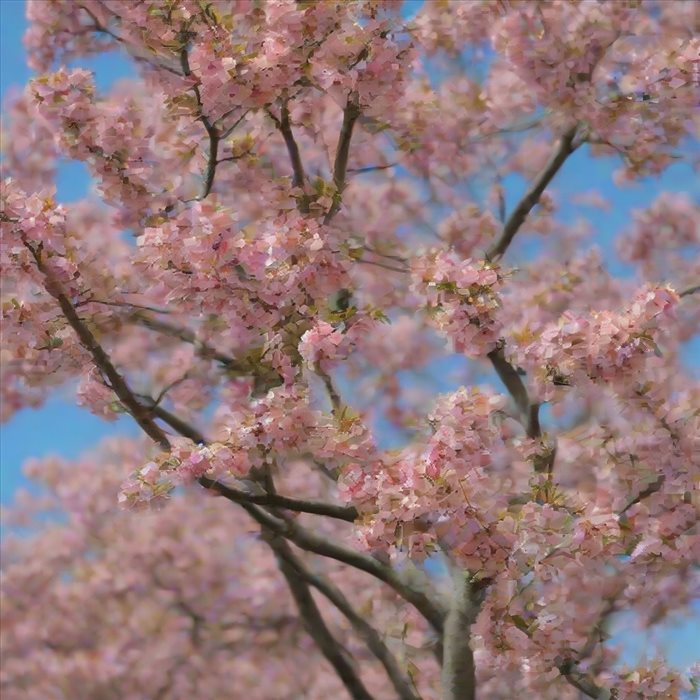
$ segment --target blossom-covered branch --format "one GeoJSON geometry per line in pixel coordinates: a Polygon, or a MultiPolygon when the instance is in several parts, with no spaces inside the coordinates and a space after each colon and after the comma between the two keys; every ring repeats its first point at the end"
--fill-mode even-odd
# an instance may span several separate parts
{"type": "Polygon", "coordinates": [[[122,376],[112,363],[107,354],[88,327],[80,318],[73,304],[42,259],[42,244],[34,244],[24,240],[24,245],[30,252],[39,271],[45,277],[45,289],[58,303],[63,314],[85,349],[90,354],[95,365],[104,376],[110,387],[144,432],[164,449],[168,449],[170,444],[164,432],[151,418],[148,411],[137,399],[122,376]]]}

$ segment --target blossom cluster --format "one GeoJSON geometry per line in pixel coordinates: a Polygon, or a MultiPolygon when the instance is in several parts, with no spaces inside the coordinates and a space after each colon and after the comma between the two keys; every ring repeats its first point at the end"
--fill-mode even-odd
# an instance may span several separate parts
{"type": "Polygon", "coordinates": [[[638,372],[649,357],[660,353],[657,343],[665,323],[678,301],[678,296],[671,288],[649,287],[641,290],[627,309],[621,313],[602,311],[586,316],[565,312],[558,322],[546,326],[537,337],[513,351],[517,363],[527,370],[538,398],[547,401],[561,396],[561,387],[584,384],[590,381],[601,383],[614,383],[627,380],[628,374],[638,372]]]}
{"type": "Polygon", "coordinates": [[[478,250],[484,250],[495,238],[500,227],[496,218],[491,212],[481,210],[478,205],[471,203],[461,208],[441,222],[438,232],[443,240],[453,248],[455,252],[464,257],[475,256],[478,250]]]}
{"type": "Polygon", "coordinates": [[[474,389],[461,389],[455,393],[442,397],[429,417],[433,435],[420,449],[412,448],[366,466],[351,462],[343,469],[340,494],[360,510],[361,534],[367,546],[395,551],[406,551],[412,556],[421,557],[440,546],[457,558],[470,570],[489,575],[501,566],[508,552],[508,540],[496,527],[499,512],[504,506],[503,497],[489,473],[503,448],[498,415],[506,403],[505,397],[474,389]]]}
{"type": "Polygon", "coordinates": [[[104,334],[103,343],[114,328],[114,316],[109,305],[92,302],[93,298],[109,299],[116,305],[136,296],[124,293],[136,285],[134,268],[127,262],[131,251],[112,226],[98,215],[94,207],[85,202],[68,206],[57,205],[52,190],[47,189],[31,193],[25,192],[13,178],[3,184],[0,259],[3,282],[2,314],[4,343],[2,369],[3,407],[6,416],[25,405],[35,406],[42,400],[46,390],[82,374],[84,382],[79,392],[81,400],[105,417],[114,418],[114,396],[96,372],[91,373],[92,362],[63,314],[59,297],[80,311],[81,318],[104,334]]]}
{"type": "Polygon", "coordinates": [[[332,469],[353,460],[367,458],[375,452],[372,439],[359,417],[344,409],[339,416],[329,416],[311,407],[307,392],[299,386],[275,389],[244,406],[238,405],[220,414],[217,419],[218,431],[214,442],[198,445],[186,438],[171,438],[171,448],[139,468],[123,483],[119,498],[121,503],[132,508],[160,504],[176,486],[203,477],[222,481],[244,477],[265,466],[271,467],[309,455],[332,469]]]}
{"type": "Polygon", "coordinates": [[[437,330],[450,341],[456,351],[471,357],[483,356],[495,348],[501,335],[501,327],[497,314],[500,304],[499,290],[502,283],[502,277],[493,265],[460,258],[454,251],[436,251],[416,260],[413,269],[413,289],[421,298],[437,330]]]}
{"type": "Polygon", "coordinates": [[[630,3],[592,3],[554,3],[542,9],[528,3],[519,11],[506,15],[492,27],[492,40],[496,49],[503,53],[511,68],[537,96],[554,110],[559,123],[584,118],[592,133],[592,140],[618,149],[626,155],[626,176],[635,177],[648,172],[659,172],[673,158],[667,146],[676,144],[685,132],[696,100],[693,74],[698,64],[698,41],[666,32],[647,16],[640,16],[639,9],[630,3]],[[630,27],[639,22],[646,23],[638,36],[630,37],[630,27]]]}
{"type": "Polygon", "coordinates": [[[230,316],[230,321],[243,329],[274,326],[284,315],[284,310],[294,307],[302,313],[316,303],[320,305],[347,281],[347,262],[334,252],[326,230],[315,220],[306,219],[295,212],[285,212],[253,229],[239,224],[236,211],[202,201],[178,216],[146,228],[138,240],[140,261],[143,266],[156,269],[156,287],[153,291],[161,294],[164,302],[185,304],[230,316]]]}
{"type": "Polygon", "coordinates": [[[351,310],[341,315],[348,317],[343,322],[330,323],[321,319],[317,320],[310,329],[302,335],[298,349],[300,355],[312,370],[317,367],[326,372],[342,360],[346,360],[358,344],[364,346],[367,338],[377,326],[377,321],[370,314],[362,312],[358,313],[351,310]]]}
{"type": "Polygon", "coordinates": [[[677,285],[694,283],[700,276],[700,208],[686,194],[665,192],[661,194],[648,208],[634,212],[632,225],[619,239],[617,248],[621,258],[641,267],[646,278],[653,280],[674,279],[677,285]]]}

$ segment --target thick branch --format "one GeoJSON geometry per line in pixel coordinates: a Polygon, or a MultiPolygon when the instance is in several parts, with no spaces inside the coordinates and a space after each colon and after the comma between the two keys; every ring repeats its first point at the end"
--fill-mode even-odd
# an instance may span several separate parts
{"type": "Polygon", "coordinates": [[[497,348],[488,353],[488,357],[502,382],[513,398],[520,413],[522,418],[528,417],[530,408],[530,402],[527,390],[521,377],[513,366],[506,360],[503,345],[499,345],[497,348]]]}
{"type": "Polygon", "coordinates": [[[454,578],[453,600],[445,622],[444,641],[444,657],[442,671],[443,700],[476,700],[476,686],[474,656],[470,644],[470,629],[476,619],[483,601],[486,587],[485,582],[474,582],[468,572],[458,571],[454,578]]]}
{"type": "Polygon", "coordinates": [[[305,181],[305,175],[299,149],[292,130],[289,111],[286,101],[281,108],[281,117],[277,124],[279,129],[283,136],[289,155],[293,170],[293,186],[303,188],[305,181]]]}
{"type": "MultiPolygon", "coordinates": [[[[267,113],[273,121],[276,127],[282,135],[288,152],[293,172],[293,177],[292,182],[293,186],[304,190],[306,178],[300,152],[292,130],[287,100],[282,105],[279,119],[268,109],[267,113]]],[[[300,212],[304,214],[309,213],[309,201],[307,196],[304,192],[298,202],[298,207],[300,212]]]]}
{"type": "Polygon", "coordinates": [[[372,557],[343,546],[313,532],[288,521],[276,518],[257,506],[243,503],[242,507],[259,523],[276,533],[285,537],[302,549],[340,561],[372,575],[386,583],[404,599],[416,608],[438,633],[442,633],[444,614],[439,605],[422,592],[408,585],[397,572],[390,567],[383,564],[372,557]]]}
{"type": "Polygon", "coordinates": [[[80,318],[75,308],[51,273],[42,262],[41,252],[25,242],[25,246],[29,249],[36,263],[38,270],[44,275],[46,282],[45,287],[47,291],[59,304],[65,318],[78,337],[82,345],[91,355],[95,364],[109,383],[110,387],[115,393],[121,403],[132,416],[145,433],[164,449],[169,449],[170,445],[167,436],[152,418],[148,409],[143,406],[132,392],[123,378],[114,366],[108,356],[91,331],[80,318]]]}
{"type": "Polygon", "coordinates": [[[486,253],[486,260],[493,260],[501,257],[505,252],[530,212],[538,202],[543,192],[567,159],[575,150],[574,140],[576,132],[576,126],[563,135],[556,149],[545,166],[507,220],[499,238],[486,253]]]}
{"type": "Polygon", "coordinates": [[[160,419],[171,427],[179,434],[191,440],[197,444],[206,444],[208,441],[204,435],[193,426],[166,409],[156,403],[149,397],[143,397],[146,402],[146,410],[152,415],[160,419]]]}
{"type": "Polygon", "coordinates": [[[301,578],[320,592],[343,614],[367,645],[370,650],[382,664],[398,695],[401,700],[420,700],[414,690],[410,681],[401,670],[394,656],[388,648],[377,631],[362,617],[355,610],[339,589],[326,579],[309,571],[288,548],[286,552],[280,553],[301,578]]]}
{"type": "Polygon", "coordinates": [[[351,506],[344,506],[318,501],[297,499],[277,494],[247,494],[243,492],[238,492],[243,500],[250,503],[300,512],[325,516],[353,523],[357,517],[357,510],[351,506]]]}
{"type": "Polygon", "coordinates": [[[331,207],[323,220],[325,224],[329,223],[339,210],[342,198],[342,193],[345,188],[350,145],[354,126],[360,114],[359,106],[356,94],[350,93],[343,114],[343,119],[336,152],[333,171],[333,180],[336,190],[331,207]]]}
{"type": "MultiPolygon", "coordinates": [[[[525,428],[527,436],[533,439],[538,440],[542,438],[542,432],[539,417],[540,404],[536,403],[531,403],[526,386],[517,370],[505,358],[503,343],[496,348],[487,355],[499,377],[514,400],[520,415],[520,420],[525,428]]],[[[556,453],[555,448],[546,453],[546,457],[535,462],[535,471],[539,473],[544,472],[551,475],[556,453]]]]}
{"type": "Polygon", "coordinates": [[[207,488],[215,490],[230,500],[240,504],[248,504],[263,505],[275,508],[280,508],[296,512],[320,515],[353,523],[357,515],[356,509],[318,501],[309,501],[291,498],[276,494],[249,494],[221,483],[205,478],[199,481],[207,488]]]}
{"type": "Polygon", "coordinates": [[[268,531],[264,532],[264,538],[275,552],[280,570],[285,578],[297,606],[303,625],[325,657],[333,667],[345,686],[350,696],[356,700],[373,700],[371,696],[345,656],[341,647],[328,628],[310,592],[308,584],[299,576],[298,572],[289,561],[294,561],[294,557],[287,543],[280,537],[268,531]]]}

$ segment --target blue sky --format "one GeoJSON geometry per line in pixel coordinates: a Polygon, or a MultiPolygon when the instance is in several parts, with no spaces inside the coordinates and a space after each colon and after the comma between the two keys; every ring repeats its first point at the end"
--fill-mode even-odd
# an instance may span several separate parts
{"type": "MultiPolygon", "coordinates": [[[[686,191],[700,198],[700,184],[687,164],[674,165],[659,178],[649,178],[632,187],[617,190],[612,182],[612,173],[620,164],[613,158],[591,159],[582,148],[565,165],[555,182],[563,218],[568,219],[585,214],[597,232],[596,240],[604,251],[614,273],[628,272],[615,262],[612,253],[615,235],[629,224],[631,211],[645,206],[663,190],[686,191]],[[569,201],[573,193],[593,189],[606,193],[615,192],[613,209],[607,213],[576,206],[569,201]]],[[[122,418],[115,423],[107,423],[75,406],[67,391],[64,396],[56,395],[39,410],[22,410],[2,427],[0,443],[0,503],[10,503],[17,488],[28,485],[21,473],[21,466],[27,458],[55,454],[71,458],[95,444],[100,438],[117,433],[137,435],[137,430],[128,419],[122,418]]],[[[26,27],[24,0],[0,0],[0,92],[4,100],[13,90],[20,90],[32,75],[26,65],[21,38],[26,27]]],[[[693,628],[697,620],[678,620],[672,632],[659,634],[659,643],[668,647],[674,661],[681,666],[700,659],[700,636],[693,628]]],[[[90,184],[83,165],[72,163],[60,166],[57,185],[59,201],[70,202],[84,197],[90,184]]],[[[116,79],[132,74],[130,64],[117,54],[113,53],[80,63],[95,71],[98,86],[104,90],[116,79]]],[[[513,203],[526,185],[520,178],[511,178],[506,182],[509,204],[513,203]]],[[[642,653],[650,641],[638,635],[627,639],[625,643],[631,655],[642,653]]],[[[700,355],[700,343],[696,340],[688,350],[685,358],[697,366],[700,355]]],[[[421,4],[419,0],[412,0],[409,10],[414,10],[421,4]]]]}

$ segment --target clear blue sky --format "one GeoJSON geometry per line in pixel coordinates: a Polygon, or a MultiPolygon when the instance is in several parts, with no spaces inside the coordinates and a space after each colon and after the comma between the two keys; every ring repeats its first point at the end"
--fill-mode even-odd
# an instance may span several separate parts
{"type": "MultiPolygon", "coordinates": [[[[610,268],[616,273],[627,273],[612,257],[614,236],[629,224],[631,210],[645,206],[663,190],[685,191],[700,199],[700,184],[687,164],[674,165],[660,178],[650,178],[633,187],[617,190],[612,182],[612,172],[619,164],[616,159],[591,159],[582,148],[567,163],[555,181],[563,217],[569,219],[584,212],[598,232],[596,239],[607,255],[610,268]],[[604,213],[594,210],[585,210],[570,203],[570,194],[593,189],[606,193],[616,190],[613,210],[604,213]]],[[[71,458],[93,445],[102,437],[119,433],[136,435],[138,430],[125,417],[114,423],[107,423],[75,406],[67,391],[65,397],[55,396],[39,410],[22,410],[0,429],[0,502],[10,502],[16,489],[28,486],[21,473],[21,467],[26,458],[55,454],[71,458]]],[[[0,90],[3,100],[14,90],[20,90],[32,75],[27,68],[21,39],[25,29],[24,0],[0,0],[0,90]]],[[[659,643],[667,647],[674,661],[681,666],[700,659],[700,634],[694,628],[696,620],[678,621],[671,632],[659,634],[659,643]]],[[[83,165],[71,163],[60,166],[57,185],[59,201],[68,202],[82,198],[90,185],[83,165]]],[[[98,86],[104,90],[115,80],[132,74],[130,63],[114,53],[80,63],[95,71],[98,86]]],[[[624,641],[631,655],[641,654],[649,642],[642,636],[631,636],[624,641]]],[[[514,178],[506,183],[509,203],[515,201],[525,184],[514,178]]],[[[685,357],[697,366],[700,356],[700,342],[695,341],[685,357]]],[[[411,11],[420,5],[420,0],[411,0],[411,11]]]]}

